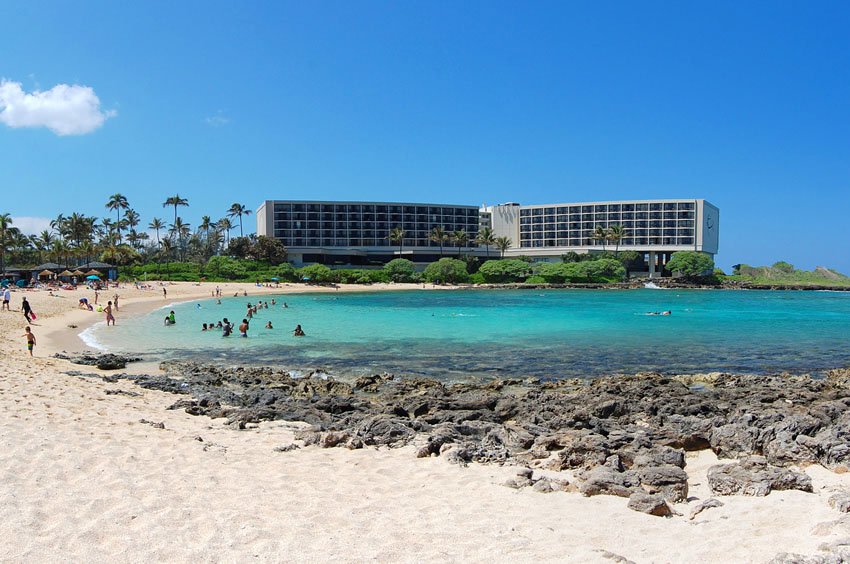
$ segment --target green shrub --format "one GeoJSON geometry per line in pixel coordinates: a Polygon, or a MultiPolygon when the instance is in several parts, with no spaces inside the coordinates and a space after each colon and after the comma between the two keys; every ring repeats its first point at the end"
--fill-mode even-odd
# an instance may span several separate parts
{"type": "Polygon", "coordinates": [[[300,279],[304,281],[308,281],[314,283],[326,283],[334,281],[336,278],[333,271],[327,266],[320,264],[313,264],[301,268],[298,272],[300,279]]]}
{"type": "Polygon", "coordinates": [[[415,272],[414,264],[409,260],[401,258],[391,260],[382,268],[390,280],[394,282],[411,282],[414,280],[415,272]]]}
{"type": "Polygon", "coordinates": [[[424,278],[429,282],[437,284],[446,283],[450,284],[466,282],[470,277],[466,269],[466,263],[463,261],[446,257],[428,265],[423,274],[424,278]]]}
{"type": "Polygon", "coordinates": [[[230,280],[246,277],[248,271],[245,265],[241,261],[225,256],[215,256],[210,258],[206,265],[206,271],[210,273],[214,276],[230,280]]]}
{"type": "Polygon", "coordinates": [[[673,253],[670,260],[665,267],[672,272],[679,273],[687,277],[695,277],[710,274],[714,268],[714,262],[711,256],[705,253],[692,251],[681,251],[673,253]]]}
{"type": "Polygon", "coordinates": [[[523,280],[532,273],[531,265],[523,260],[515,259],[504,259],[487,261],[479,268],[478,272],[482,274],[485,281],[489,283],[495,283],[518,282],[523,280]]]}
{"type": "Polygon", "coordinates": [[[547,279],[542,276],[537,275],[533,275],[528,277],[525,281],[525,283],[530,284],[541,284],[550,283],[547,279]]]}
{"type": "Polygon", "coordinates": [[[469,280],[470,283],[475,284],[484,284],[486,281],[482,273],[481,272],[477,272],[475,273],[470,275],[469,280]]]}
{"type": "Polygon", "coordinates": [[[287,263],[284,263],[277,266],[272,270],[273,276],[278,278],[283,281],[292,282],[296,282],[299,278],[296,269],[292,265],[287,263]]]}
{"type": "Polygon", "coordinates": [[[533,265],[533,276],[526,280],[527,283],[533,278],[540,281],[533,283],[563,283],[565,280],[563,265],[568,263],[555,264],[551,263],[540,262],[533,265]]]}
{"type": "Polygon", "coordinates": [[[787,262],[783,261],[779,261],[772,264],[772,268],[781,272],[788,274],[792,273],[795,270],[793,265],[787,262]]]}

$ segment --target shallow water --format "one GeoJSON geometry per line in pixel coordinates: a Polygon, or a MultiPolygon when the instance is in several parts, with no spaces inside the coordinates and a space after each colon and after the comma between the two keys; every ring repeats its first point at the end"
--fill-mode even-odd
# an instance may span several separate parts
{"type": "Polygon", "coordinates": [[[178,304],[140,318],[124,320],[117,327],[94,326],[84,334],[89,342],[115,351],[148,353],[152,358],[219,359],[224,362],[266,363],[293,369],[323,368],[334,373],[360,374],[385,371],[447,378],[525,376],[553,378],[653,371],[684,373],[715,371],[762,373],[781,371],[815,371],[850,364],[850,293],[779,291],[639,290],[483,290],[308,294],[277,296],[278,305],[260,311],[250,323],[249,338],[222,338],[220,331],[200,332],[201,324],[226,318],[239,323],[252,296],[235,298],[178,304]],[[167,309],[175,309],[178,324],[168,327],[162,324],[167,309]],[[290,331],[300,323],[308,336],[295,339],[290,331]],[[671,316],[645,315],[671,309],[671,316]],[[271,320],[275,329],[263,328],[271,320]]]}

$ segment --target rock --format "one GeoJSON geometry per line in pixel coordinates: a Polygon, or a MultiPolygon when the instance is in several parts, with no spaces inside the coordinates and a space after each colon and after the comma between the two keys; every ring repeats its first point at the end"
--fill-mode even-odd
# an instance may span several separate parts
{"type": "Polygon", "coordinates": [[[660,495],[665,499],[672,502],[678,502],[687,500],[688,488],[688,476],[686,472],[678,466],[668,465],[656,466],[639,468],[636,472],[642,487],[647,493],[660,495]]]}
{"type": "Polygon", "coordinates": [[[651,515],[667,517],[671,516],[672,512],[663,496],[655,494],[650,494],[643,492],[635,492],[629,497],[628,508],[636,511],[646,513],[651,515]]]}
{"type": "Polygon", "coordinates": [[[693,520],[698,514],[710,508],[715,508],[722,507],[724,504],[719,500],[712,498],[704,501],[692,508],[689,516],[689,520],[693,520]]]}
{"type": "Polygon", "coordinates": [[[300,446],[294,443],[290,443],[290,444],[279,446],[272,449],[276,452],[290,452],[294,450],[296,450],[300,448],[300,446]]]}
{"type": "Polygon", "coordinates": [[[67,360],[75,364],[94,366],[102,370],[112,370],[125,368],[127,363],[143,360],[138,357],[123,356],[110,353],[100,354],[85,353],[77,355],[69,355],[61,353],[57,353],[52,356],[59,359],[67,360]]]}
{"type": "Polygon", "coordinates": [[[850,492],[840,492],[832,495],[828,500],[829,506],[841,512],[846,513],[850,512],[850,492]]]}
{"type": "Polygon", "coordinates": [[[765,458],[760,456],[749,456],[736,463],[712,466],[707,473],[709,487],[713,493],[721,495],[736,495],[763,496],[767,495],[773,490],[783,490],[794,489],[812,493],[811,478],[806,474],[768,464],[765,458]]]}
{"type": "Polygon", "coordinates": [[[535,481],[533,485],[533,490],[540,493],[550,493],[558,491],[566,491],[569,485],[566,480],[562,480],[544,477],[535,481]]]}
{"type": "Polygon", "coordinates": [[[608,467],[599,466],[589,471],[584,472],[580,474],[579,492],[586,496],[601,495],[613,495],[621,497],[630,497],[640,485],[639,479],[632,472],[618,472],[608,467]]]}
{"type": "Polygon", "coordinates": [[[517,476],[522,477],[531,480],[533,475],[533,470],[529,468],[521,468],[517,470],[517,476]]]}

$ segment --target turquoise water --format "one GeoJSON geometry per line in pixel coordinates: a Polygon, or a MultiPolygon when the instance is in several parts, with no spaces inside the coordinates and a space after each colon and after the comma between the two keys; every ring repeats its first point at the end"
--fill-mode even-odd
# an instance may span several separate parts
{"type": "Polygon", "coordinates": [[[111,350],[146,354],[151,358],[216,358],[226,362],[266,363],[290,369],[324,369],[334,373],[362,374],[384,371],[449,378],[534,376],[552,378],[646,371],[685,373],[719,371],[758,373],[781,371],[813,371],[850,364],[850,292],[652,290],[621,291],[605,290],[485,290],[310,294],[276,296],[277,306],[261,310],[250,323],[249,338],[222,337],[220,331],[200,332],[201,324],[226,318],[239,323],[253,297],[223,298],[220,306],[213,300],[175,305],[136,319],[120,319],[117,327],[94,326],[85,337],[111,350]],[[176,310],[177,325],[166,327],[162,321],[168,309],[176,310]],[[299,323],[308,336],[296,339],[290,332],[299,323]],[[671,316],[648,316],[645,312],[671,310],[671,316]],[[271,320],[274,330],[263,328],[271,320]]]}

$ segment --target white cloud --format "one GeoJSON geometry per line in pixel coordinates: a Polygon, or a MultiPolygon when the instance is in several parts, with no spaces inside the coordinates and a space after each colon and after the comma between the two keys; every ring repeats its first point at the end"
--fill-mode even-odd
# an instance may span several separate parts
{"type": "Polygon", "coordinates": [[[42,230],[50,230],[50,225],[51,219],[40,217],[32,217],[22,216],[18,217],[12,216],[12,226],[18,228],[23,233],[27,235],[39,234],[42,230]]]}
{"type": "Polygon", "coordinates": [[[87,86],[59,84],[46,91],[36,90],[30,93],[24,91],[21,83],[4,80],[0,82],[0,122],[12,128],[29,127],[46,127],[58,135],[80,135],[92,132],[101,126],[109,118],[118,114],[113,110],[101,111],[100,101],[92,88],[87,86]]]}
{"type": "Polygon", "coordinates": [[[204,120],[205,123],[213,127],[220,127],[225,125],[229,123],[230,119],[224,115],[220,109],[215,115],[207,117],[204,120]]]}

